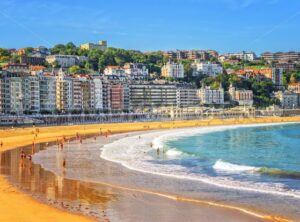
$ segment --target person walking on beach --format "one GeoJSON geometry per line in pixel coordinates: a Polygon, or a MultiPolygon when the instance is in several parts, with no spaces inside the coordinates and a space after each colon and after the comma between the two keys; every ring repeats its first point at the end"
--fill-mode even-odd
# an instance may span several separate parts
{"type": "Polygon", "coordinates": [[[23,149],[21,151],[21,156],[20,154],[21,159],[23,159],[27,156],[26,155],[23,149]]]}
{"type": "Polygon", "coordinates": [[[32,151],[31,149],[32,155],[34,153],[35,149],[35,145],[33,143],[32,145],[32,151]]]}

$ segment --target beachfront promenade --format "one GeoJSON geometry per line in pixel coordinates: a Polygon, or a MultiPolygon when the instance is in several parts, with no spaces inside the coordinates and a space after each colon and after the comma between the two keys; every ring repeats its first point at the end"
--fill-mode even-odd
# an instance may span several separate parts
{"type": "Polygon", "coordinates": [[[287,117],[300,115],[300,109],[280,109],[271,111],[265,110],[242,110],[236,111],[220,109],[209,109],[205,110],[201,109],[185,108],[187,109],[167,109],[159,113],[120,113],[98,114],[76,114],[78,115],[71,114],[49,115],[0,115],[0,126],[8,126],[31,125],[31,124],[43,126],[65,125],[76,124],[90,124],[113,123],[144,122],[158,122],[188,120],[200,120],[221,119],[244,118],[274,117],[287,117]]]}

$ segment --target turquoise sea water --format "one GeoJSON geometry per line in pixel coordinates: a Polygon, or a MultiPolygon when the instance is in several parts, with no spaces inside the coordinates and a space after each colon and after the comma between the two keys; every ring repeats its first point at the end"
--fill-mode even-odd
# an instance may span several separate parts
{"type": "Polygon", "coordinates": [[[189,173],[216,177],[230,178],[234,181],[240,181],[263,185],[266,189],[268,186],[277,188],[281,191],[287,190],[292,191],[300,191],[300,124],[293,124],[291,125],[284,125],[238,128],[205,134],[200,134],[187,137],[182,137],[166,142],[167,153],[172,152],[178,154],[175,158],[168,159],[160,162],[164,164],[180,165],[188,169],[189,173]]]}

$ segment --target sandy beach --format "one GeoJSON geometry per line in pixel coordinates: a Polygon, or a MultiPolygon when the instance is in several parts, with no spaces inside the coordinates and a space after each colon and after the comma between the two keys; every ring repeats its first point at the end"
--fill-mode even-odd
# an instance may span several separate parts
{"type": "MultiPolygon", "coordinates": [[[[208,126],[221,125],[245,124],[264,123],[287,122],[300,122],[300,117],[287,117],[283,118],[275,117],[277,118],[237,119],[220,120],[160,122],[142,123],[104,124],[92,125],[79,125],[52,127],[42,127],[6,129],[0,131],[0,140],[3,144],[1,148],[1,152],[14,149],[14,148],[27,145],[42,143],[77,137],[78,133],[82,137],[87,137],[93,135],[106,135],[137,131],[145,131],[149,130],[178,128],[208,126]]],[[[139,215],[149,216],[152,220],[165,217],[167,222],[173,218],[167,214],[175,209],[182,209],[173,220],[181,221],[190,215],[194,215],[194,219],[207,218],[203,220],[218,221],[228,217],[228,221],[264,221],[263,219],[250,216],[241,212],[220,207],[215,207],[199,203],[186,203],[183,201],[172,200],[172,198],[161,198],[150,193],[140,192],[137,190],[127,190],[117,186],[111,188],[113,193],[123,197],[118,200],[114,201],[113,207],[119,210],[121,215],[123,210],[139,209],[139,215]],[[126,206],[125,202],[130,202],[132,208],[128,209],[121,209],[126,206]],[[150,216],[147,209],[152,208],[154,213],[150,216]],[[153,202],[157,203],[155,205],[151,204],[153,202]],[[143,208],[139,207],[144,204],[143,208]],[[163,208],[164,211],[158,210],[163,208]]],[[[89,221],[94,219],[76,215],[44,204],[21,192],[9,183],[1,175],[0,180],[0,221],[7,221],[89,221]],[[14,212],[21,212],[17,214],[14,212]]],[[[138,216],[133,220],[138,221],[142,219],[138,216]]],[[[274,217],[272,221],[277,221],[274,217]]],[[[272,218],[267,219],[272,220],[272,218]]]]}

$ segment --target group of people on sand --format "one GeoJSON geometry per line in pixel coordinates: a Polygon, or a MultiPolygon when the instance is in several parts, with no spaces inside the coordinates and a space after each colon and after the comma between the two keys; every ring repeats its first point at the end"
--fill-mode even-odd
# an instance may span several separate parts
{"type": "Polygon", "coordinates": [[[32,160],[32,155],[28,154],[27,155],[23,149],[22,148],[20,156],[22,160],[23,159],[28,158],[30,160],[32,160]]]}

